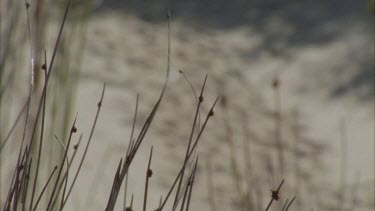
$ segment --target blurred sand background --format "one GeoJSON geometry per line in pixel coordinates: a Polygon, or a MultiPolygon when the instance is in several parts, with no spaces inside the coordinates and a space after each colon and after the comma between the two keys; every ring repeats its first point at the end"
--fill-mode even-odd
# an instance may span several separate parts
{"type": "MultiPolygon", "coordinates": [[[[67,210],[96,210],[104,209],[118,160],[125,152],[131,127],[136,95],[140,95],[140,114],[137,129],[139,128],[158,97],[164,81],[167,59],[167,36],[168,32],[166,15],[169,6],[172,12],[171,33],[171,73],[166,95],[130,172],[130,193],[135,193],[135,208],[140,209],[143,192],[144,174],[151,144],[154,148],[153,171],[150,189],[150,206],[157,204],[160,196],[165,194],[182,161],[193,117],[195,101],[189,85],[177,70],[183,70],[189,77],[196,90],[200,89],[204,76],[208,75],[204,115],[217,95],[226,98],[230,119],[225,119],[226,110],[220,105],[215,110],[215,114],[203,136],[199,151],[201,159],[196,188],[193,194],[192,210],[208,210],[205,164],[209,158],[218,172],[216,179],[218,192],[216,199],[218,210],[233,210],[232,202],[235,195],[226,168],[228,162],[223,122],[229,121],[235,130],[233,138],[239,154],[242,149],[241,115],[247,114],[252,129],[262,140],[273,136],[274,126],[270,116],[275,107],[274,91],[271,85],[275,77],[280,79],[281,112],[283,116],[282,141],[289,146],[295,138],[289,130],[296,114],[303,127],[302,136],[325,145],[321,157],[325,166],[315,172],[322,177],[314,179],[322,185],[336,190],[340,184],[341,137],[340,126],[344,121],[348,142],[346,180],[348,187],[355,184],[359,176],[365,202],[374,205],[374,14],[370,12],[366,1],[285,1],[192,1],[169,3],[165,1],[125,1],[107,0],[97,4],[88,22],[86,46],[83,51],[82,68],[78,71],[73,70],[72,77],[79,80],[72,110],[78,112],[78,129],[87,135],[95,113],[103,81],[107,86],[103,107],[85,165],[67,210]]],[[[279,184],[281,176],[276,174],[273,178],[265,175],[264,193],[279,184]]],[[[288,178],[293,181],[292,173],[286,173],[286,195],[293,196],[293,189],[288,189],[288,178]]],[[[254,155],[254,160],[261,159],[262,147],[254,155]]],[[[270,199],[264,198],[264,205],[270,199]]],[[[51,34],[56,29],[52,25],[51,34]]]]}

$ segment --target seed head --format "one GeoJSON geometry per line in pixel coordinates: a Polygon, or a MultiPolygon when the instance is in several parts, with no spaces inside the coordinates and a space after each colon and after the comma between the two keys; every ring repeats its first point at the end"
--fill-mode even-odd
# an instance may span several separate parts
{"type": "Polygon", "coordinates": [[[271,190],[271,197],[276,201],[278,201],[280,199],[280,195],[278,190],[271,190]]]}
{"type": "Polygon", "coordinates": [[[153,172],[150,168],[147,172],[147,176],[148,178],[152,177],[153,173],[153,172]]]}
{"type": "Polygon", "coordinates": [[[77,131],[77,129],[74,125],[72,128],[72,133],[76,133],[77,131]]]}

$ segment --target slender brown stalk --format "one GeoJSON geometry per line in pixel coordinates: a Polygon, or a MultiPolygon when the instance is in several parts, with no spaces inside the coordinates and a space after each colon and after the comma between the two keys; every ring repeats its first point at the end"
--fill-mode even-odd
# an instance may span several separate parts
{"type": "MultiPolygon", "coordinates": [[[[179,74],[180,72],[188,83],[192,91],[197,104],[199,103],[199,99],[195,90],[190,80],[189,79],[189,78],[186,73],[182,70],[179,70],[179,74]]],[[[198,123],[197,128],[199,131],[199,129],[201,125],[201,116],[199,111],[198,116],[198,123]]]]}
{"type": "Polygon", "coordinates": [[[29,104],[29,98],[24,104],[15,121],[11,127],[10,131],[7,134],[2,142],[1,141],[0,148],[0,155],[2,150],[3,149],[10,138],[13,132],[18,124],[20,119],[21,119],[22,115],[25,111],[29,104]]]}
{"type": "MultiPolygon", "coordinates": [[[[71,164],[71,161],[70,163],[67,155],[66,159],[67,165],[66,163],[66,168],[65,173],[57,189],[57,193],[60,193],[62,186],[65,182],[66,177],[68,172],[68,170],[71,164]]],[[[63,148],[64,152],[68,151],[67,150],[66,146],[64,145],[62,141],[58,138],[56,134],[54,134],[54,138],[58,141],[62,148],[63,148]]],[[[56,197],[54,199],[51,207],[54,207],[55,204],[58,199],[59,195],[56,195],[56,197]]]]}
{"type": "MultiPolygon", "coordinates": [[[[51,207],[54,197],[55,193],[56,195],[57,185],[59,184],[59,180],[61,176],[61,175],[65,162],[69,148],[72,138],[73,132],[74,134],[77,130],[75,125],[76,121],[76,118],[75,118],[72,125],[67,143],[66,150],[63,157],[59,170],[57,176],[57,178],[53,187],[51,195],[48,203],[47,208],[46,210],[48,211],[51,209],[53,209],[53,207],[51,207]]],[[[57,195],[59,194],[58,192],[57,195]]]]}
{"type": "MultiPolygon", "coordinates": [[[[159,203],[158,207],[161,207],[163,200],[162,196],[160,196],[159,203]]],[[[158,209],[155,210],[158,211],[158,209]]]]}
{"type": "Polygon", "coordinates": [[[71,163],[68,162],[68,157],[66,157],[67,159],[67,166],[65,174],[61,182],[62,185],[64,182],[65,181],[63,192],[61,197],[60,206],[60,211],[62,211],[64,204],[63,204],[65,197],[66,190],[67,188],[68,181],[69,171],[71,163]]]}
{"type": "MultiPolygon", "coordinates": [[[[189,192],[190,194],[192,190],[193,178],[194,176],[195,178],[195,172],[194,172],[197,163],[196,162],[193,166],[193,170],[190,172],[186,185],[185,184],[183,191],[184,189],[184,195],[182,196],[182,200],[181,204],[180,211],[183,211],[185,204],[190,203],[189,198],[189,192]]],[[[197,157],[198,159],[198,156],[197,157]]]]}
{"type": "MultiPolygon", "coordinates": [[[[189,139],[188,146],[186,150],[186,152],[184,160],[184,165],[185,167],[188,161],[188,155],[190,151],[191,144],[194,134],[195,129],[196,127],[197,121],[200,111],[201,104],[203,103],[203,94],[207,79],[207,74],[205,77],[198,101],[198,102],[192,127],[189,139]]],[[[175,210],[177,206],[178,202],[178,198],[180,190],[182,184],[185,171],[185,168],[183,168],[180,180],[178,185],[174,202],[172,211],[173,210],[175,210]]],[[[199,130],[198,128],[198,132],[199,134],[199,130]]]]}
{"type": "MultiPolygon", "coordinates": [[[[53,51],[51,59],[49,65],[47,69],[47,75],[45,84],[47,84],[48,84],[53,68],[54,63],[58,48],[59,48],[61,38],[62,34],[67,18],[67,16],[70,10],[71,2],[73,0],[68,0],[68,1],[64,14],[60,28],[58,34],[53,51]]],[[[36,118],[34,123],[33,130],[29,147],[31,149],[32,145],[33,147],[34,138],[36,131],[37,125],[40,115],[40,113],[42,109],[43,99],[47,90],[47,85],[43,87],[43,89],[41,97],[39,101],[39,103],[36,118]]]]}
{"type": "MultiPolygon", "coordinates": [[[[132,150],[133,145],[134,141],[133,137],[136,123],[138,110],[139,94],[137,94],[136,98],[136,102],[134,116],[133,120],[131,133],[128,146],[126,153],[126,159],[129,155],[129,154],[132,150]]],[[[125,182],[124,187],[124,192],[123,209],[125,211],[126,209],[127,191],[128,186],[129,170],[128,171],[126,174],[125,182]]]]}
{"type": "MultiPolygon", "coordinates": [[[[190,186],[188,196],[186,207],[186,211],[188,211],[189,210],[190,202],[192,194],[192,192],[194,184],[196,172],[198,162],[198,158],[197,156],[196,162],[193,169],[192,177],[190,181],[190,186]]],[[[183,209],[183,206],[182,207],[183,209]]]]}
{"type": "Polygon", "coordinates": [[[287,198],[282,208],[282,211],[286,211],[285,210],[288,204],[289,200],[289,198],[287,198]]]}
{"type": "Polygon", "coordinates": [[[23,187],[21,203],[22,205],[22,211],[25,211],[26,209],[26,200],[29,184],[30,178],[30,174],[32,163],[32,159],[30,159],[29,164],[27,166],[27,173],[25,178],[26,182],[24,183],[24,187],[23,187]]]}
{"type": "Polygon", "coordinates": [[[276,201],[279,200],[279,192],[284,182],[284,179],[283,179],[278,188],[276,191],[274,190],[271,191],[272,193],[271,199],[266,209],[264,210],[267,211],[268,211],[272,204],[275,199],[276,201]]]}
{"type": "Polygon", "coordinates": [[[167,65],[166,78],[161,92],[159,98],[153,108],[151,112],[148,116],[138,136],[135,140],[134,145],[131,149],[130,153],[125,159],[123,166],[116,172],[116,176],[114,179],[111,191],[105,211],[111,211],[113,210],[123,181],[127,173],[133,159],[144,139],[156,113],[160,105],[162,100],[169,80],[170,66],[170,15],[168,12],[168,48],[167,65]]]}
{"type": "MultiPolygon", "coordinates": [[[[30,167],[32,162],[32,157],[30,157],[30,161],[29,162],[26,160],[22,159],[21,165],[19,169],[19,173],[23,172],[22,173],[21,179],[17,178],[14,189],[14,194],[13,211],[14,211],[18,210],[20,197],[22,197],[22,195],[27,188],[28,179],[30,171],[30,167]]],[[[25,157],[24,155],[23,159],[25,157]]]]}
{"type": "MultiPolygon", "coordinates": [[[[37,163],[35,171],[34,181],[32,190],[31,195],[29,210],[31,210],[33,206],[34,196],[35,194],[38,177],[39,171],[40,162],[42,150],[43,139],[44,135],[45,121],[46,110],[47,90],[47,69],[45,68],[44,67],[45,76],[44,86],[45,92],[42,94],[45,95],[41,98],[43,99],[42,118],[41,127],[39,145],[38,154],[37,163]]],[[[45,61],[44,66],[47,64],[46,51],[44,51],[44,57],[45,61]]]]}
{"type": "Polygon", "coordinates": [[[138,136],[135,140],[133,146],[132,146],[128,156],[125,159],[125,161],[122,167],[123,168],[118,169],[118,172],[116,172],[116,177],[115,175],[113,183],[112,187],[112,190],[108,201],[106,210],[113,210],[116,202],[117,198],[122,182],[124,178],[127,173],[131,163],[134,158],[135,155],[144,139],[145,136],[150,126],[158,108],[161,102],[162,97],[163,97],[166,85],[164,83],[164,87],[160,96],[157,102],[153,108],[142,128],[138,136]]]}
{"type": "MultiPolygon", "coordinates": [[[[4,208],[4,210],[10,210],[10,206],[13,199],[16,188],[16,182],[18,182],[18,177],[20,169],[25,165],[23,165],[26,155],[28,152],[28,147],[26,146],[24,150],[24,151],[21,162],[23,164],[19,165],[17,163],[17,165],[13,173],[13,174],[10,186],[8,192],[7,197],[5,201],[4,208]]],[[[21,161],[16,161],[19,162],[21,161]]]]}
{"type": "Polygon", "coordinates": [[[69,197],[74,186],[80,171],[83,163],[85,159],[88,149],[89,145],[90,145],[93,134],[96,126],[99,115],[102,106],[103,98],[104,100],[105,89],[106,85],[104,83],[100,99],[97,105],[97,110],[93,124],[84,152],[80,161],[79,166],[73,179],[72,184],[71,184],[68,192],[66,198],[65,198],[61,209],[64,207],[69,197]]]}
{"type": "Polygon", "coordinates": [[[184,195],[183,193],[182,200],[180,210],[181,211],[183,211],[184,206],[185,208],[185,203],[187,199],[187,197],[190,187],[190,182],[192,175],[191,173],[187,182],[186,187],[185,185],[183,189],[184,195]]]}
{"type": "MultiPolygon", "coordinates": [[[[212,117],[214,114],[213,110],[219,98],[220,97],[217,97],[210,110],[206,117],[201,129],[200,129],[195,141],[187,158],[187,160],[189,160],[195,149],[205,128],[210,117],[212,117]]],[[[167,202],[170,195],[174,188],[174,187],[180,178],[182,174],[183,169],[187,166],[185,165],[183,165],[180,170],[171,187],[162,205],[159,209],[159,211],[161,211],[164,207],[167,202]]]]}
{"type": "MultiPolygon", "coordinates": [[[[77,151],[78,148],[82,139],[83,135],[82,133],[79,138],[78,143],[73,146],[73,150],[74,150],[73,154],[70,160],[70,163],[68,157],[66,157],[67,163],[67,170],[66,170],[64,175],[60,183],[57,191],[58,193],[60,192],[63,185],[65,184],[64,189],[66,186],[66,180],[68,175],[68,171],[70,170],[71,165],[73,162],[75,158],[77,151]]],[[[65,151],[66,149],[66,148],[63,144],[58,138],[55,134],[55,138],[57,139],[64,149],[65,151]]],[[[52,204],[52,206],[53,208],[56,202],[57,202],[58,196],[56,196],[52,204]]]]}
{"type": "Polygon", "coordinates": [[[151,148],[149,160],[147,169],[146,174],[145,188],[144,197],[143,207],[143,211],[146,211],[147,203],[147,196],[148,192],[149,180],[151,177],[153,173],[150,167],[152,158],[153,146],[151,148]]]}
{"type": "Polygon", "coordinates": [[[21,178],[20,180],[18,176],[17,175],[16,180],[14,187],[14,194],[13,211],[16,211],[18,208],[18,204],[20,196],[25,189],[28,188],[24,185],[27,183],[28,177],[29,172],[31,163],[32,162],[32,158],[30,158],[30,161],[26,160],[26,153],[22,156],[21,164],[17,169],[17,174],[18,174],[22,173],[21,178]]]}
{"type": "MultiPolygon", "coordinates": [[[[130,170],[129,168],[127,173],[126,173],[124,188],[124,198],[123,207],[124,211],[126,210],[126,204],[127,196],[128,182],[130,170]]],[[[131,146],[132,148],[132,142],[129,142],[129,145],[128,150],[131,146]]]]}
{"type": "Polygon", "coordinates": [[[286,211],[288,211],[290,206],[291,206],[294,201],[296,197],[295,195],[290,202],[289,201],[287,208],[286,206],[286,211]]]}
{"type": "MultiPolygon", "coordinates": [[[[112,194],[115,194],[117,190],[117,189],[121,183],[122,182],[118,182],[121,178],[121,170],[123,158],[121,158],[119,163],[114,177],[114,181],[112,186],[110,198],[110,200],[108,201],[106,210],[110,209],[112,210],[114,209],[115,199],[113,198],[111,198],[112,194]]],[[[126,163],[126,162],[127,161],[123,162],[126,163]]]]}
{"type": "Polygon", "coordinates": [[[38,197],[35,204],[33,209],[31,210],[35,211],[46,189],[52,177],[56,171],[58,166],[56,165],[54,168],[54,169],[50,175],[47,181],[38,197]]]}
{"type": "Polygon", "coordinates": [[[127,207],[125,211],[133,211],[133,205],[134,193],[133,195],[132,193],[131,198],[130,206],[128,208],[127,207]]]}
{"type": "MultiPolygon", "coordinates": [[[[20,173],[19,169],[20,163],[20,159],[25,141],[26,136],[26,132],[29,118],[30,108],[31,99],[33,87],[34,65],[33,50],[31,34],[30,23],[29,14],[28,10],[30,6],[30,4],[25,1],[25,6],[27,15],[28,31],[29,39],[30,43],[31,59],[31,71],[30,84],[29,89],[27,110],[22,137],[18,156],[16,170],[14,188],[14,203],[13,210],[17,210],[18,194],[19,177],[20,173]]],[[[28,159],[28,155],[25,163],[26,164],[28,159]]]]}
{"type": "MultiPolygon", "coordinates": [[[[71,0],[69,0],[66,8],[62,22],[55,45],[50,63],[48,70],[48,74],[47,75],[45,84],[48,84],[49,79],[53,68],[54,61],[56,54],[57,50],[59,46],[62,33],[67,17],[70,8],[71,0]]],[[[43,101],[45,96],[47,86],[45,85],[39,102],[38,109],[32,132],[30,143],[28,146],[29,149],[27,150],[26,161],[29,160],[30,153],[30,149],[32,148],[38,122],[42,108],[43,101]]],[[[30,104],[30,99],[28,101],[27,115],[26,113],[25,126],[22,141],[20,147],[18,159],[16,168],[15,181],[15,187],[12,192],[16,194],[15,198],[15,202],[17,202],[17,192],[13,192],[18,189],[18,185],[19,183],[18,179],[19,177],[19,173],[18,169],[20,165],[20,154],[22,150],[24,144],[24,140],[26,135],[26,128],[28,120],[30,104]]],[[[33,82],[33,74],[34,72],[32,68],[32,75],[30,84],[29,97],[30,98],[31,98],[31,93],[33,82]]],[[[30,7],[29,3],[25,2],[26,4],[26,10],[30,7]]],[[[34,62],[32,57],[32,67],[34,62]]],[[[16,209],[15,206],[14,209],[16,209]]]]}

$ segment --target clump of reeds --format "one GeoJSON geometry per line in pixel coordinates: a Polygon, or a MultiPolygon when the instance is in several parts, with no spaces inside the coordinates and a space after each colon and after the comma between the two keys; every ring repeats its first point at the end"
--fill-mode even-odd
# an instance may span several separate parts
{"type": "MultiPolygon", "coordinates": [[[[71,124],[65,145],[56,134],[55,137],[61,145],[63,149],[63,155],[59,164],[55,166],[45,181],[41,180],[39,175],[41,172],[41,160],[45,138],[46,101],[49,82],[54,69],[54,61],[60,45],[64,27],[71,5],[72,0],[69,0],[67,4],[62,22],[60,27],[51,58],[49,63],[47,63],[47,55],[44,51],[44,63],[39,67],[35,67],[33,62],[34,58],[32,55],[30,92],[28,99],[18,116],[15,122],[2,144],[1,151],[10,138],[22,115],[26,115],[22,139],[19,147],[18,156],[8,193],[4,205],[4,210],[28,210],[33,211],[39,209],[44,209],[48,211],[57,209],[62,211],[66,205],[75,185],[85,159],[98,121],[104,98],[105,92],[105,84],[103,87],[101,95],[97,105],[97,109],[89,136],[81,158],[77,161],[76,154],[79,149],[82,137],[82,133],[76,145],[71,141],[80,128],[76,125],[77,115],[71,124]],[[33,83],[35,68],[39,69],[44,71],[44,85],[39,98],[35,115],[35,119],[32,125],[32,134],[28,137],[26,133],[26,128],[29,124],[30,119],[28,117],[31,113],[31,103],[33,83]],[[45,208],[41,208],[41,201],[44,197],[48,200],[45,208]],[[75,171],[70,168],[74,162],[78,162],[78,167],[75,171]],[[37,187],[42,183],[42,188],[38,194],[37,187]],[[37,153],[31,153],[36,145],[37,153]],[[73,150],[72,156],[68,156],[71,150],[73,150]],[[71,180],[70,185],[68,185],[68,180],[71,180]],[[39,136],[35,135],[39,132],[39,136]]],[[[189,210],[196,171],[198,163],[198,157],[195,152],[204,130],[209,120],[214,114],[214,108],[219,98],[216,98],[201,126],[199,119],[201,105],[204,101],[204,90],[206,83],[207,75],[204,80],[200,94],[197,100],[196,109],[189,140],[184,161],[178,173],[169,190],[160,202],[156,210],[163,210],[173,191],[177,187],[175,194],[172,210],[176,210],[178,206],[182,210],[189,210]],[[191,171],[187,173],[186,168],[191,161],[195,163],[191,171]],[[183,179],[187,176],[187,180],[183,179]]],[[[170,15],[168,15],[168,58],[166,75],[166,79],[160,95],[137,136],[133,138],[138,107],[138,95],[136,102],[136,107],[129,145],[124,158],[121,158],[113,181],[112,189],[110,193],[107,205],[105,210],[113,210],[123,183],[125,178],[125,192],[126,194],[127,190],[128,171],[131,164],[145,138],[148,131],[162,101],[168,83],[170,68],[170,15]]],[[[151,168],[152,154],[152,147],[148,165],[146,172],[145,187],[143,203],[143,210],[147,209],[147,203],[149,184],[149,180],[153,173],[151,168]]],[[[125,194],[124,201],[124,210],[132,210],[133,202],[133,196],[129,207],[127,207],[126,198],[125,194]]],[[[30,4],[25,2],[26,12],[30,8],[30,4]]],[[[31,44],[31,32],[29,23],[29,35],[31,44]]]]}
{"type": "MultiPolygon", "coordinates": [[[[63,152],[58,164],[54,166],[46,179],[42,180],[40,175],[43,144],[45,140],[47,96],[48,86],[54,69],[54,62],[61,43],[64,26],[66,22],[72,0],[69,0],[66,9],[51,58],[47,60],[47,54],[44,50],[44,62],[40,65],[36,65],[33,48],[31,54],[31,75],[28,98],[24,103],[9,131],[0,135],[0,154],[11,138],[13,133],[24,115],[23,133],[20,141],[18,154],[7,196],[0,199],[5,199],[4,210],[63,210],[67,203],[77,181],[94,133],[102,106],[105,93],[105,84],[97,105],[97,109],[90,133],[80,159],[76,159],[77,152],[81,147],[82,133],[74,145],[73,140],[79,128],[76,124],[77,115],[64,135],[63,141],[55,134],[55,138],[62,144],[63,152]],[[32,97],[38,96],[32,94],[35,74],[39,71],[44,79],[42,90],[38,99],[33,98],[38,103],[34,114],[32,108],[32,97]],[[74,171],[71,167],[74,162],[78,162],[78,168],[74,171]],[[42,199],[47,199],[46,207],[42,207],[41,203],[42,199]],[[32,133],[28,135],[26,131],[30,124],[32,133]]],[[[270,179],[273,183],[275,179],[286,178],[289,183],[294,177],[294,192],[298,197],[295,204],[298,209],[303,208],[302,200],[307,197],[301,192],[313,191],[316,187],[312,178],[316,175],[301,167],[300,158],[317,161],[317,156],[321,153],[323,146],[301,136],[301,126],[299,122],[298,112],[292,113],[290,131],[294,139],[294,143],[287,143],[284,138],[283,128],[288,120],[288,116],[281,111],[280,80],[275,78],[272,85],[275,96],[275,107],[270,118],[274,125],[271,144],[257,139],[250,129],[249,116],[248,111],[241,111],[244,140],[242,144],[244,165],[239,161],[235,141],[235,127],[230,120],[230,99],[223,94],[221,103],[223,110],[226,145],[229,152],[229,170],[236,198],[237,207],[247,210],[264,210],[263,198],[263,190],[268,190],[263,184],[262,176],[267,175],[266,180],[270,179]],[[263,168],[259,169],[254,163],[254,156],[251,151],[254,145],[258,145],[264,148],[265,154],[261,156],[263,168]],[[291,157],[294,161],[291,172],[287,162],[291,157]],[[273,162],[276,156],[278,161],[273,162]],[[302,181],[303,176],[306,180],[302,181]]],[[[193,87],[184,73],[180,71],[188,81],[193,91],[196,102],[196,106],[188,143],[182,164],[167,193],[162,196],[156,210],[166,209],[167,201],[172,201],[170,210],[189,210],[198,162],[197,149],[198,144],[209,120],[214,114],[213,110],[218,100],[217,97],[201,125],[200,119],[207,76],[204,80],[199,97],[195,92],[193,87]],[[191,169],[187,169],[188,163],[194,163],[191,169]]],[[[129,169],[145,138],[163,99],[164,93],[167,87],[170,69],[170,25],[168,26],[168,55],[166,79],[160,95],[137,136],[134,135],[138,109],[138,96],[137,96],[133,123],[128,147],[124,156],[119,161],[105,210],[114,210],[121,188],[124,187],[125,191],[123,202],[123,211],[133,210],[133,194],[129,203],[127,203],[128,181],[129,169]]],[[[150,184],[150,179],[153,175],[152,163],[153,147],[151,147],[147,168],[145,174],[143,201],[143,211],[150,207],[148,203],[150,184]]],[[[271,198],[265,210],[269,210],[275,201],[283,201],[282,210],[288,210],[295,200],[296,196],[291,199],[280,200],[280,194],[284,179],[277,188],[267,193],[267,198],[271,198]]],[[[213,164],[208,160],[206,169],[208,176],[209,205],[213,211],[219,207],[215,202],[216,193],[213,175],[213,164]]],[[[343,179],[338,196],[337,209],[343,209],[342,201],[349,197],[344,194],[346,190],[345,177],[343,179]]],[[[0,84],[0,104],[4,93],[10,85],[9,80],[3,80],[3,71],[0,71],[0,82],[7,81],[0,84]]],[[[356,191],[353,191],[353,201],[349,210],[353,210],[358,204],[356,191]]],[[[32,35],[28,19],[28,33],[32,47],[32,35]]],[[[3,69],[5,56],[1,56],[0,68],[3,69]]],[[[25,1],[27,14],[31,5],[25,1]]],[[[357,190],[358,185],[354,185],[352,190],[357,190]]],[[[6,78],[14,78],[13,73],[6,78]]],[[[347,165],[343,162],[342,170],[347,165]]],[[[347,142],[344,134],[343,141],[347,142]]],[[[170,14],[167,21],[170,23],[170,14]]],[[[345,176],[346,170],[341,175],[345,176]]]]}

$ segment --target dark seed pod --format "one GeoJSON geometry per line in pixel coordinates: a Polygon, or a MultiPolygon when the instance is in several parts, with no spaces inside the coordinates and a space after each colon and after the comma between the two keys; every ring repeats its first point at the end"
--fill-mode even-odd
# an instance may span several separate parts
{"type": "Polygon", "coordinates": [[[152,177],[153,173],[153,172],[150,168],[147,172],[147,176],[148,178],[152,177]]]}
{"type": "Polygon", "coordinates": [[[202,103],[203,101],[203,96],[200,96],[199,99],[199,103],[202,103]]]}
{"type": "Polygon", "coordinates": [[[279,191],[277,190],[271,190],[271,197],[276,201],[278,201],[280,198],[279,191]]]}

